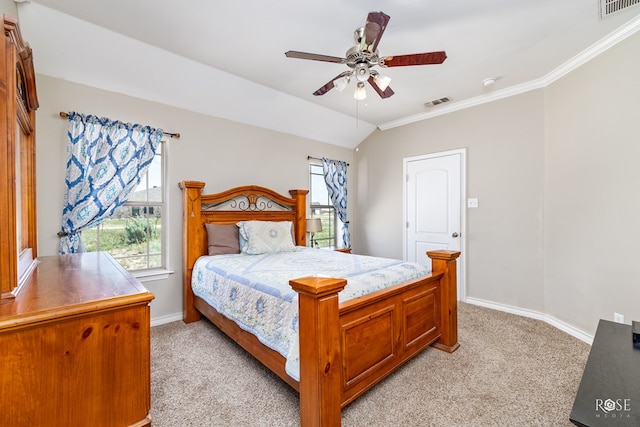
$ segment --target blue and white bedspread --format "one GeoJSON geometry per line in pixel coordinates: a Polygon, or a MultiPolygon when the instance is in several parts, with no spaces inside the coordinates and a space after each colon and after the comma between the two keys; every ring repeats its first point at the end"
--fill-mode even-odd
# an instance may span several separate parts
{"type": "Polygon", "coordinates": [[[296,247],[295,251],[256,255],[237,254],[229,255],[203,256],[196,261],[192,276],[193,293],[203,299],[220,313],[233,320],[243,329],[253,334],[264,344],[286,358],[286,372],[294,379],[299,380],[298,312],[298,294],[290,287],[289,280],[308,276],[333,277],[347,279],[347,286],[339,295],[339,300],[343,301],[426,275],[429,271],[426,266],[399,260],[341,253],[335,251],[296,247]]]}

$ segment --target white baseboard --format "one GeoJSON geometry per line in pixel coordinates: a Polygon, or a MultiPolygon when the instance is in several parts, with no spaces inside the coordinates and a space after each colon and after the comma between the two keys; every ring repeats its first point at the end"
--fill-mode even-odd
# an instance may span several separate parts
{"type": "Polygon", "coordinates": [[[535,311],[479,299],[475,298],[467,297],[464,302],[471,304],[526,317],[541,320],[574,337],[590,345],[592,344],[594,337],[572,326],[549,315],[535,311]]]}
{"type": "MultiPolygon", "coordinates": [[[[591,345],[594,337],[572,326],[549,315],[531,310],[475,298],[467,297],[464,302],[471,304],[530,318],[541,320],[574,337],[590,345],[591,345]]],[[[153,318],[151,320],[151,327],[182,320],[183,318],[183,312],[170,315],[153,318]]]]}
{"type": "Polygon", "coordinates": [[[164,316],[153,318],[151,320],[151,327],[157,326],[181,320],[183,319],[183,314],[182,312],[174,314],[165,316],[164,316]]]}

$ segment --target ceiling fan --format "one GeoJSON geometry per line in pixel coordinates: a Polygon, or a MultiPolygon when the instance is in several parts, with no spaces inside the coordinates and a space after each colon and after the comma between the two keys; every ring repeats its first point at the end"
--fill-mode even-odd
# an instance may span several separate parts
{"type": "Polygon", "coordinates": [[[323,95],[333,88],[342,91],[354,75],[357,82],[354,97],[359,100],[366,99],[365,82],[368,81],[381,98],[387,98],[395,94],[389,86],[390,78],[382,75],[372,68],[377,65],[381,67],[393,67],[419,65],[441,64],[447,57],[445,51],[439,51],[424,53],[379,57],[377,46],[391,17],[381,12],[369,12],[365,25],[355,30],[354,35],[356,44],[345,53],[346,58],[295,51],[289,51],[285,52],[286,57],[336,63],[347,65],[350,69],[340,74],[312,93],[317,96],[323,95]]]}

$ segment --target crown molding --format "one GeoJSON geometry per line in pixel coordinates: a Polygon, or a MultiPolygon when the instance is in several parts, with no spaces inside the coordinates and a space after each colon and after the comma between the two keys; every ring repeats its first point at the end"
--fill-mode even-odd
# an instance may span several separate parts
{"type": "Polygon", "coordinates": [[[555,69],[542,78],[543,85],[547,86],[588,62],[632,35],[640,30],[640,14],[618,29],[572,58],[568,61],[555,69]]]}
{"type": "Polygon", "coordinates": [[[640,15],[605,37],[541,78],[500,90],[443,106],[429,112],[412,115],[378,125],[379,130],[385,130],[432,118],[491,102],[545,87],[551,84],[632,35],[640,30],[640,15]]]}

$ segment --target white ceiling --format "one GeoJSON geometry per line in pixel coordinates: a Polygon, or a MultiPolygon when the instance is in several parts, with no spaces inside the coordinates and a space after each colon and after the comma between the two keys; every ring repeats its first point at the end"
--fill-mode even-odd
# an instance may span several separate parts
{"type": "Polygon", "coordinates": [[[516,93],[541,87],[640,28],[640,6],[636,5],[605,18],[600,17],[598,0],[398,0],[394,1],[276,0],[213,1],[209,0],[27,0],[17,6],[24,39],[33,47],[36,72],[43,74],[159,102],[194,111],[353,148],[377,127],[384,129],[516,93]],[[383,100],[369,87],[367,100],[357,102],[353,97],[354,81],[342,93],[334,89],[318,98],[311,93],[348,68],[341,64],[286,58],[284,52],[294,50],[341,57],[354,44],[353,31],[364,24],[368,11],[385,11],[391,18],[379,46],[380,56],[387,56],[445,50],[448,57],[444,64],[377,69],[390,77],[395,95],[383,100]],[[448,96],[452,101],[437,107],[425,107],[425,102],[448,96]],[[494,85],[486,89],[481,82],[490,76],[499,78],[494,85]]]}

